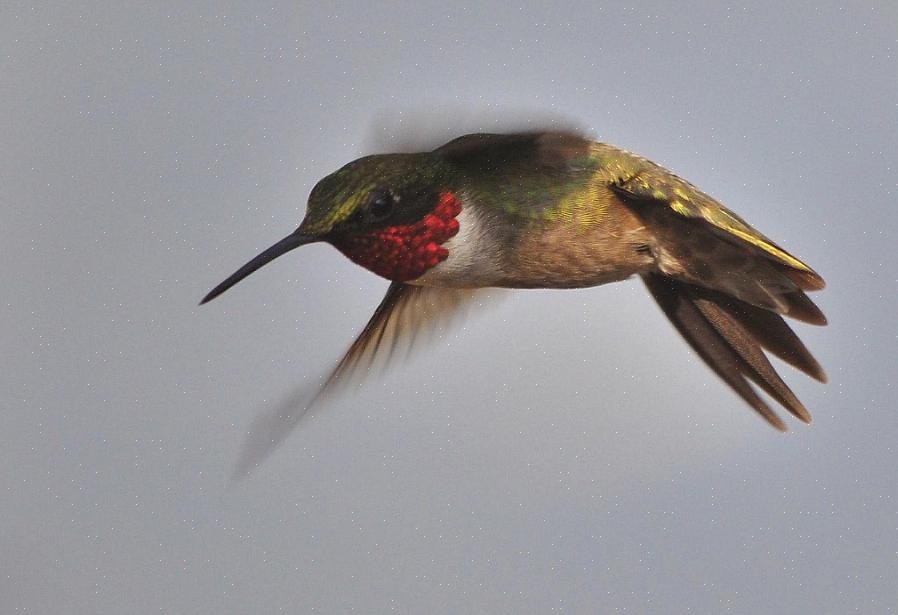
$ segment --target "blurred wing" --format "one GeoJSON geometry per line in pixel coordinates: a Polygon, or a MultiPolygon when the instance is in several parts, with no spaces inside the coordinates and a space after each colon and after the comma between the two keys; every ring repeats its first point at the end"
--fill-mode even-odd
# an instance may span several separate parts
{"type": "Polygon", "coordinates": [[[375,113],[364,141],[365,153],[387,152],[391,153],[432,151],[459,135],[487,132],[507,134],[524,132],[531,133],[553,131],[580,132],[578,124],[571,119],[558,114],[521,108],[497,107],[443,104],[438,104],[426,107],[397,108],[394,103],[387,109],[375,113]]]}
{"type": "Polygon", "coordinates": [[[236,480],[246,476],[274,452],[315,404],[322,398],[361,380],[375,368],[382,369],[399,356],[405,357],[422,338],[429,338],[443,331],[471,305],[479,305],[496,295],[496,289],[463,289],[423,287],[393,282],[380,304],[363,330],[316,393],[310,397],[308,388],[303,387],[287,397],[272,409],[258,414],[253,421],[232,478],[236,480]]]}
{"type": "Polygon", "coordinates": [[[315,398],[359,382],[372,371],[385,369],[396,357],[405,358],[410,354],[415,344],[423,338],[429,339],[442,332],[471,305],[488,298],[489,293],[482,289],[464,289],[418,286],[395,282],[389,286],[386,294],[363,330],[355,340],[329,376],[315,398]]]}

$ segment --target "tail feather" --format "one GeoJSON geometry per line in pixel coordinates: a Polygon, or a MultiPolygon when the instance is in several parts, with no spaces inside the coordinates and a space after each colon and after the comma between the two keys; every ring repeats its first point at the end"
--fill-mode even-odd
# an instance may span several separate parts
{"type": "Polygon", "coordinates": [[[803,343],[780,315],[719,294],[716,299],[720,305],[746,328],[751,336],[766,350],[811,377],[821,382],[827,382],[827,377],[823,369],[803,343]]]}
{"type": "Polygon", "coordinates": [[[726,311],[724,307],[711,298],[698,296],[693,298],[694,304],[707,322],[713,327],[730,348],[741,360],[740,365],[743,375],[754,382],[801,420],[810,423],[810,414],[776,372],[765,355],[761,346],[739,321],[736,317],[726,311]]]}
{"type": "Polygon", "coordinates": [[[786,313],[788,316],[807,323],[817,325],[826,325],[827,321],[825,316],[819,308],[809,299],[805,293],[800,290],[797,290],[781,296],[788,306],[786,313]]]}
{"type": "Polygon", "coordinates": [[[643,279],[650,292],[679,332],[710,367],[744,400],[773,426],[784,432],[787,426],[758,395],[749,382],[753,382],[800,420],[810,422],[810,414],[776,372],[763,352],[765,348],[815,378],[825,379],[822,369],[780,316],[721,293],[676,280],[659,273],[644,274],[643,279]]]}

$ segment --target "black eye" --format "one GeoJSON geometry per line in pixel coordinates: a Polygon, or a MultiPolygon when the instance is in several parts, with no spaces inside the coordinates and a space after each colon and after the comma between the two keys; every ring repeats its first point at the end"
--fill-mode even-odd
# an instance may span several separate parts
{"type": "Polygon", "coordinates": [[[392,213],[394,205],[394,197],[388,192],[376,192],[372,197],[368,208],[371,215],[375,220],[381,220],[386,218],[392,213]]]}

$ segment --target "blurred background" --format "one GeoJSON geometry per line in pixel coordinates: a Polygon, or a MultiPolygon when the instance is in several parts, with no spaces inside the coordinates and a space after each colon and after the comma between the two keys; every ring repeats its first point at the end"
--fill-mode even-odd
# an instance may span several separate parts
{"type": "Polygon", "coordinates": [[[319,2],[4,3],[0,9],[0,288],[0,400],[0,611],[37,613],[410,612],[589,612],[880,613],[898,605],[898,491],[896,487],[898,304],[898,5],[892,2],[576,3],[567,6],[320,3],[319,2]],[[462,325],[400,368],[305,418],[268,460],[243,481],[230,481],[254,418],[281,407],[330,369],[377,305],[388,284],[320,244],[289,254],[202,309],[197,300],[240,265],[297,226],[313,183],[353,158],[407,143],[436,143],[467,131],[519,127],[550,116],[575,122],[594,136],[651,158],[700,186],[822,273],[830,286],[813,296],[831,320],[828,327],[795,326],[831,376],[825,387],[784,366],[784,374],[816,420],[783,436],[765,425],[696,358],[637,281],[578,291],[521,291],[462,325]]]}

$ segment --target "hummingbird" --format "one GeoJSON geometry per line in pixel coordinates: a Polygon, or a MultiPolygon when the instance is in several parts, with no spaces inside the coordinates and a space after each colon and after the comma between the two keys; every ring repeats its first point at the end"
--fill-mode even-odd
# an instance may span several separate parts
{"type": "Polygon", "coordinates": [[[205,296],[203,305],[272,260],[296,248],[314,242],[327,242],[355,263],[392,282],[373,315],[319,390],[319,395],[358,373],[367,373],[375,359],[389,360],[398,345],[409,346],[419,331],[435,327],[473,301],[484,288],[567,289],[597,286],[639,276],[660,308],[693,350],[727,385],[772,426],[784,432],[787,426],[760,395],[755,385],[802,422],[810,423],[811,415],[772,366],[765,352],[776,356],[820,382],[827,381],[823,369],[782,317],[825,326],[825,316],[804,292],[824,289],[823,277],[704,192],[659,165],[627,151],[572,131],[463,135],[431,151],[366,156],[349,163],[317,183],[310,193],[306,214],[297,230],[255,257],[205,296]]]}

